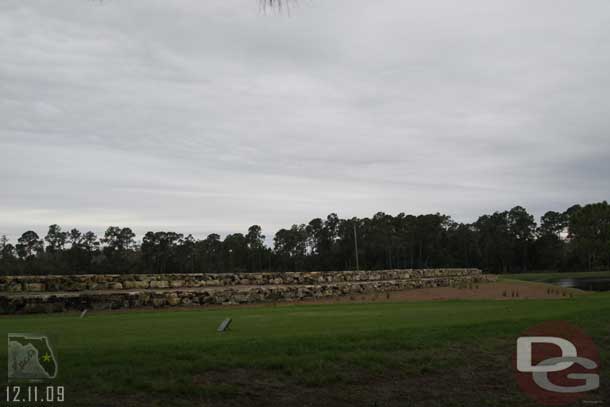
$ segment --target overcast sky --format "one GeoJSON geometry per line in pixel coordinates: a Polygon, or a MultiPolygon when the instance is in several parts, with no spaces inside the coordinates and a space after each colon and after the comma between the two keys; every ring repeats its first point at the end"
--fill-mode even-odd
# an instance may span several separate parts
{"type": "Polygon", "coordinates": [[[370,216],[376,212],[447,213],[459,221],[473,221],[481,214],[523,205],[534,214],[610,198],[610,8],[609,0],[471,0],[467,1],[301,0],[288,13],[261,13],[257,0],[103,0],[1,0],[0,5],[0,231],[14,238],[30,227],[44,235],[49,223],[101,232],[108,225],[130,226],[137,232],[169,229],[202,237],[210,233],[244,232],[250,224],[260,224],[269,237],[278,229],[336,212],[342,217],[370,216]]]}

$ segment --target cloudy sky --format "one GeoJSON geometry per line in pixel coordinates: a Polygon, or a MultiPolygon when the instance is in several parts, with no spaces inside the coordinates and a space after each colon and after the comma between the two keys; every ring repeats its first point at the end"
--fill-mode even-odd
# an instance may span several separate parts
{"type": "Polygon", "coordinates": [[[258,0],[46,0],[3,0],[0,4],[0,232],[14,237],[31,227],[43,234],[50,223],[99,231],[110,225],[132,226],[136,231],[170,229],[196,235],[245,231],[250,224],[260,224],[268,236],[280,228],[335,212],[343,217],[371,215],[378,211],[415,213],[444,212],[463,222],[520,204],[538,216],[548,209],[562,210],[574,203],[610,199],[610,2],[606,0],[474,0],[464,1],[350,0],[301,0],[287,13],[260,12],[258,0]]]}

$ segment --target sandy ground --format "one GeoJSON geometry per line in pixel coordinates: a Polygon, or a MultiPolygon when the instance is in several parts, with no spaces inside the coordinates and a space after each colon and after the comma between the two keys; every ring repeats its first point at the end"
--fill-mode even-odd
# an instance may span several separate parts
{"type": "Polygon", "coordinates": [[[147,311],[153,310],[162,312],[169,311],[228,308],[257,307],[282,306],[301,304],[367,303],[374,302],[429,301],[464,300],[512,300],[535,299],[562,299],[591,294],[588,292],[571,288],[564,288],[554,285],[542,283],[519,281],[502,281],[498,282],[476,284],[468,288],[461,288],[445,287],[414,289],[381,293],[360,294],[329,298],[313,299],[308,299],[301,301],[268,303],[219,305],[160,307],[162,308],[143,307],[112,310],[102,310],[94,312],[111,312],[115,313],[147,311]]]}
{"type": "Polygon", "coordinates": [[[326,303],[370,301],[425,301],[493,299],[498,300],[539,299],[558,299],[588,294],[583,290],[564,288],[549,284],[514,281],[516,282],[502,281],[490,283],[477,284],[470,288],[460,288],[446,287],[417,289],[377,294],[370,294],[342,297],[333,299],[312,301],[304,301],[307,302],[326,303]]]}

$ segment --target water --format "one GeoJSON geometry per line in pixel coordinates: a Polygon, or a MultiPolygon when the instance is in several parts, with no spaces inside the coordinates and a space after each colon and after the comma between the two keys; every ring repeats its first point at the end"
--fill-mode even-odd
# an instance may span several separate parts
{"type": "Polygon", "coordinates": [[[588,291],[610,291],[610,278],[579,278],[577,279],[563,279],[559,280],[556,284],[566,288],[575,288],[588,291]]]}

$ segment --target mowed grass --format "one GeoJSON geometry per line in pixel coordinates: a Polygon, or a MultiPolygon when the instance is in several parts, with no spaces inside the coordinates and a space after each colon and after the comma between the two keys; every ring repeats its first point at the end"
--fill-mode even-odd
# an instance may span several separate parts
{"type": "MultiPolygon", "coordinates": [[[[52,336],[61,371],[55,383],[65,385],[68,402],[75,406],[268,405],[376,405],[436,405],[527,405],[528,401],[518,390],[512,378],[510,362],[515,338],[529,326],[546,320],[568,320],[582,327],[598,344],[607,367],[610,347],[610,293],[601,293],[581,297],[551,300],[463,301],[304,305],[287,305],[235,308],[93,313],[80,320],[78,314],[62,314],[0,317],[0,333],[37,332],[52,336]],[[227,316],[234,318],[231,330],[224,333],[215,332],[218,325],[227,316]]],[[[604,366],[601,395],[608,393],[609,371],[604,366]]],[[[0,346],[0,364],[6,366],[6,348],[0,346]]]]}

